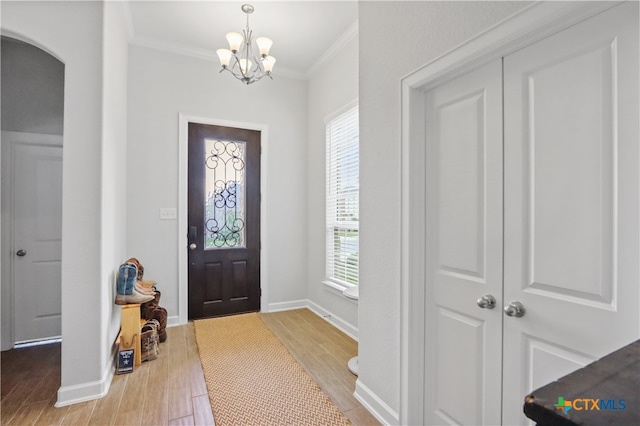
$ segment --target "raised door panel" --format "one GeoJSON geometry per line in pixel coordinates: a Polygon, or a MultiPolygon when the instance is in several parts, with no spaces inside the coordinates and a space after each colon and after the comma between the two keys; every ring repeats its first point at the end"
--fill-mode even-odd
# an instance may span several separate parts
{"type": "Polygon", "coordinates": [[[638,184],[640,175],[638,140],[638,3],[629,3],[614,8],[504,58],[505,176],[505,221],[504,288],[505,304],[519,300],[527,310],[524,318],[506,317],[504,325],[504,424],[526,424],[527,420],[522,413],[522,399],[536,384],[532,378],[541,376],[553,380],[640,337],[639,280],[638,184]]]}
{"type": "Polygon", "coordinates": [[[527,71],[522,102],[527,119],[524,125],[528,145],[523,153],[523,186],[522,197],[525,203],[525,227],[523,251],[528,254],[523,261],[527,290],[552,297],[568,296],[577,299],[587,299],[611,305],[614,281],[611,257],[602,254],[613,252],[614,151],[615,147],[613,115],[614,104],[612,94],[614,83],[611,72],[615,55],[615,43],[607,41],[603,44],[597,44],[577,53],[570,51],[554,60],[527,71]]]}
{"type": "Polygon", "coordinates": [[[567,371],[574,371],[594,361],[594,357],[580,353],[559,343],[552,343],[541,340],[535,337],[526,335],[523,340],[525,347],[526,382],[525,386],[530,389],[536,389],[546,385],[554,381],[559,377],[565,375],[567,371]]]}
{"type": "Polygon", "coordinates": [[[487,352],[484,347],[485,343],[486,322],[476,317],[469,316],[441,307],[437,311],[436,324],[437,336],[435,341],[437,349],[436,363],[434,367],[436,371],[436,391],[437,399],[434,414],[439,419],[438,423],[477,425],[483,423],[484,414],[483,399],[478,397],[483,395],[485,385],[484,370],[483,366],[488,360],[484,359],[487,352]],[[464,387],[459,378],[463,378],[464,387]]]}
{"type": "Polygon", "coordinates": [[[502,316],[499,309],[480,309],[475,300],[486,294],[493,295],[501,304],[502,282],[501,258],[502,254],[502,196],[501,61],[495,61],[487,65],[435,88],[425,94],[426,130],[426,270],[427,281],[425,355],[425,422],[429,424],[496,424],[500,422],[501,354],[502,316]]]}
{"type": "Polygon", "coordinates": [[[204,281],[205,287],[203,303],[207,304],[214,303],[218,303],[223,301],[223,273],[222,264],[219,262],[210,262],[205,264],[205,277],[204,281]]]}
{"type": "Polygon", "coordinates": [[[437,108],[438,191],[437,195],[438,217],[438,250],[440,271],[464,275],[482,280],[484,276],[485,244],[484,213],[485,208],[483,156],[486,142],[484,136],[485,97],[482,89],[465,95],[437,108]]]}
{"type": "Polygon", "coordinates": [[[232,279],[231,280],[232,285],[232,289],[231,300],[238,300],[247,299],[248,295],[247,286],[247,262],[243,260],[231,262],[232,279]]]}

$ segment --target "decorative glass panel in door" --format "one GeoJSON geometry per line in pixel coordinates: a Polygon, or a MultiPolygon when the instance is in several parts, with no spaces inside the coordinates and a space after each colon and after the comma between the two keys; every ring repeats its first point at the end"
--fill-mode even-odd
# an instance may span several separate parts
{"type": "Polygon", "coordinates": [[[246,141],[230,141],[210,139],[205,139],[206,171],[205,228],[205,250],[235,247],[236,248],[245,247],[245,195],[246,141]]]}

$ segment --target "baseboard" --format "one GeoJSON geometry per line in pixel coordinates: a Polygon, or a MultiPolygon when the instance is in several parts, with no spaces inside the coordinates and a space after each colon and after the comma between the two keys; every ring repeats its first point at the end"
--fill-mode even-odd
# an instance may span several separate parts
{"type": "Polygon", "coordinates": [[[291,310],[304,308],[308,307],[308,300],[305,299],[301,300],[297,300],[285,302],[281,302],[273,303],[269,304],[266,312],[275,312],[291,310]]]}
{"type": "Polygon", "coordinates": [[[393,410],[380,398],[375,394],[358,379],[356,382],[356,386],[354,396],[378,421],[385,425],[399,425],[399,414],[393,410]]]}
{"type": "Polygon", "coordinates": [[[307,308],[334,326],[343,332],[356,341],[358,341],[358,328],[349,323],[341,318],[335,315],[331,312],[323,308],[319,305],[309,300],[306,300],[307,304],[307,308]]]}
{"type": "Polygon", "coordinates": [[[55,407],[62,407],[104,397],[108,393],[115,371],[115,357],[111,357],[112,361],[108,366],[105,371],[102,378],[98,381],[89,382],[70,386],[60,387],[57,393],[57,402],[55,403],[55,407]]]}
{"type": "Polygon", "coordinates": [[[341,331],[343,332],[353,339],[358,341],[358,330],[356,327],[313,302],[307,299],[302,299],[293,301],[273,303],[268,305],[268,310],[262,311],[267,313],[306,308],[325,320],[341,331]]]}
{"type": "Polygon", "coordinates": [[[177,326],[184,325],[184,324],[180,322],[180,318],[177,314],[176,316],[169,316],[167,319],[167,327],[172,327],[177,326]]]}

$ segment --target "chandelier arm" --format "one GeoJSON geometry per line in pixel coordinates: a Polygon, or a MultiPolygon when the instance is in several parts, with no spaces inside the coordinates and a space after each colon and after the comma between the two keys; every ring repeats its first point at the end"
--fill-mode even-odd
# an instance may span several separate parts
{"type": "Polygon", "coordinates": [[[232,66],[228,68],[231,73],[237,78],[240,79],[244,77],[245,77],[242,73],[242,68],[240,64],[239,60],[236,54],[233,55],[234,62],[232,66]],[[240,72],[240,77],[238,74],[237,70],[241,71],[240,72]]]}
{"type": "Polygon", "coordinates": [[[243,80],[247,78],[248,77],[243,76],[242,74],[237,72],[238,71],[236,71],[232,72],[232,74],[235,78],[239,80],[243,80]]]}
{"type": "Polygon", "coordinates": [[[241,68],[239,64],[239,61],[236,55],[234,55],[236,54],[232,55],[233,60],[233,64],[230,64],[230,66],[225,67],[224,66],[220,72],[221,72],[225,70],[230,72],[236,79],[241,80],[246,77],[241,73],[241,68]]]}
{"type": "Polygon", "coordinates": [[[267,76],[272,80],[273,80],[273,78],[270,72],[269,73],[265,72],[261,72],[263,73],[258,74],[252,78],[250,82],[246,83],[249,84],[256,82],[260,80],[264,77],[267,76]]]}
{"type": "Polygon", "coordinates": [[[238,78],[236,74],[232,71],[231,70],[230,68],[223,68],[218,72],[223,73],[221,72],[226,71],[230,73],[236,78],[238,78]]]}
{"type": "Polygon", "coordinates": [[[223,71],[227,71],[230,72],[232,76],[241,81],[247,84],[249,84],[254,81],[252,79],[243,77],[241,74],[238,74],[232,71],[228,68],[224,68],[219,71],[221,74],[223,71]]]}
{"type": "Polygon", "coordinates": [[[253,60],[255,61],[256,65],[256,72],[261,72],[259,73],[264,74],[264,67],[262,63],[262,58],[258,58],[258,57],[252,50],[253,60]]]}
{"type": "MultiPolygon", "coordinates": [[[[273,77],[270,72],[264,71],[264,67],[261,60],[260,61],[254,53],[253,58],[256,63],[256,67],[255,72],[253,76],[249,76],[249,71],[243,73],[240,64],[240,60],[236,54],[232,55],[233,60],[233,64],[227,67],[221,69],[220,72],[225,70],[230,72],[235,78],[244,82],[247,84],[251,84],[260,80],[265,76],[269,76],[272,81],[273,77]]],[[[246,60],[246,54],[245,57],[246,60]]]]}

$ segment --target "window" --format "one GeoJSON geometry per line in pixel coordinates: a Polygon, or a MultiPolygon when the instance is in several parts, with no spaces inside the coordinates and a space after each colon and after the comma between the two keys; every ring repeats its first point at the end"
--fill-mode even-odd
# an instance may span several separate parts
{"type": "Polygon", "coordinates": [[[326,128],[326,275],[328,280],[346,287],[358,285],[359,276],[359,122],[358,105],[328,120],[326,128]]]}

